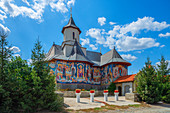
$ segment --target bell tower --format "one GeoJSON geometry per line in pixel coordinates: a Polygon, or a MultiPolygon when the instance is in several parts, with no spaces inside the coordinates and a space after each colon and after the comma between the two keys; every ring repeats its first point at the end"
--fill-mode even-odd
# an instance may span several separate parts
{"type": "Polygon", "coordinates": [[[64,36],[64,40],[61,46],[65,56],[67,57],[70,56],[72,48],[73,48],[75,41],[77,41],[80,46],[81,46],[79,42],[80,41],[79,38],[80,33],[81,35],[81,30],[77,27],[73,19],[72,14],[72,8],[70,11],[70,18],[68,24],[62,28],[62,32],[64,36]]]}
{"type": "Polygon", "coordinates": [[[64,41],[74,41],[76,39],[79,43],[79,36],[81,33],[80,29],[77,27],[72,17],[72,10],[71,8],[70,14],[71,12],[69,21],[67,25],[63,27],[62,32],[64,36],[64,41]]]}

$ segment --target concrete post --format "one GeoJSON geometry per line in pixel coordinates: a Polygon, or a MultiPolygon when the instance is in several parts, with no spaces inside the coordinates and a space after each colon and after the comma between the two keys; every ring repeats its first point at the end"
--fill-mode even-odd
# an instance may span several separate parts
{"type": "Polygon", "coordinates": [[[82,93],[76,93],[76,102],[79,103],[80,101],[80,94],[82,93]]]}
{"type": "Polygon", "coordinates": [[[90,102],[94,102],[94,97],[95,93],[90,93],[90,102]]]}

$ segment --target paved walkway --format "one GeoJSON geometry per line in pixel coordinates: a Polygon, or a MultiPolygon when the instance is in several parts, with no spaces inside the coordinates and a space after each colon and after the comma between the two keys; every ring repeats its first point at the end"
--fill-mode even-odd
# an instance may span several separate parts
{"type": "Polygon", "coordinates": [[[104,106],[107,104],[112,105],[119,105],[117,106],[130,105],[139,104],[141,103],[131,101],[129,100],[125,100],[125,97],[124,96],[120,96],[119,99],[119,101],[115,101],[114,96],[110,96],[109,98],[108,96],[108,102],[104,102],[104,97],[95,97],[94,99],[95,101],[91,103],[90,100],[90,98],[80,98],[80,103],[76,103],[76,98],[72,98],[64,97],[64,103],[67,108],[65,109],[71,109],[75,110],[86,109],[94,108],[104,106]]]}

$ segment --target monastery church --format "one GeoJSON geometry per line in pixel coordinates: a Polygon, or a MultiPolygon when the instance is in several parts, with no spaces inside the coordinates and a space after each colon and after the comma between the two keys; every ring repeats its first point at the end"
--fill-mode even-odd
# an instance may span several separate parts
{"type": "Polygon", "coordinates": [[[49,63],[50,68],[51,72],[52,73],[56,75],[56,83],[58,87],[59,85],[61,89],[67,89],[65,88],[73,89],[73,90],[78,88],[81,89],[95,89],[102,90],[108,88],[108,87],[113,81],[116,85],[116,88],[121,92],[120,95],[124,95],[129,92],[129,88],[133,88],[131,89],[134,90],[134,81],[135,75],[128,75],[128,68],[131,64],[123,59],[116,50],[115,48],[104,54],[97,52],[86,50],[86,48],[81,46],[79,36],[81,34],[81,30],[76,25],[71,14],[68,24],[62,28],[62,32],[64,40],[61,45],[57,45],[54,43],[47,54],[46,55],[46,59],[49,63]]]}

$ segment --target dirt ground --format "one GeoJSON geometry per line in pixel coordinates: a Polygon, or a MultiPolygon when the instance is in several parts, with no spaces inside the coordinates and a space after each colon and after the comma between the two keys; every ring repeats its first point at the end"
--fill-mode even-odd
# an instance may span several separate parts
{"type": "Polygon", "coordinates": [[[170,104],[156,104],[152,105],[148,104],[140,104],[142,105],[137,105],[121,106],[109,105],[98,108],[91,109],[81,110],[68,110],[64,112],[73,113],[170,113],[170,104]]]}

